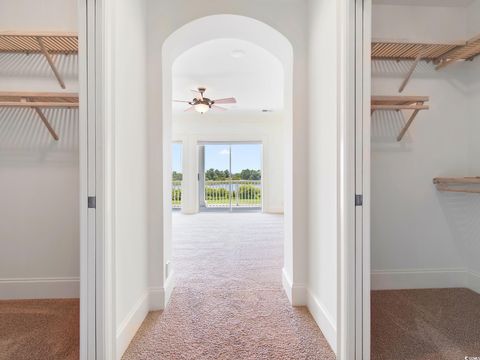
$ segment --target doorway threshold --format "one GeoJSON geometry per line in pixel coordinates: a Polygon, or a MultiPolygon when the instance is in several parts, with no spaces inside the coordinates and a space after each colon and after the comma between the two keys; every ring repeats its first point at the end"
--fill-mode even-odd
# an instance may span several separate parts
{"type": "Polygon", "coordinates": [[[261,213],[262,209],[259,207],[234,207],[230,209],[231,208],[213,207],[200,207],[199,211],[202,212],[217,212],[227,213],[232,212],[237,213],[241,212],[254,213],[261,213]]]}

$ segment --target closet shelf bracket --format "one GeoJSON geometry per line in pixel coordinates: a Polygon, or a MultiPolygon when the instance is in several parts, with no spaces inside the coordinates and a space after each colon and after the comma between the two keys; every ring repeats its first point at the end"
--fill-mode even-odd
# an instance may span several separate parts
{"type": "Polygon", "coordinates": [[[413,62],[402,83],[399,89],[400,94],[405,89],[420,61],[431,62],[436,65],[435,69],[439,70],[449,65],[462,61],[471,61],[480,54],[480,34],[466,41],[447,43],[417,43],[408,41],[388,40],[373,40],[372,45],[372,60],[400,61],[411,61],[413,62]]]}
{"type": "Polygon", "coordinates": [[[413,111],[409,118],[407,119],[405,124],[397,137],[397,141],[401,141],[417,116],[421,110],[428,110],[429,106],[424,104],[429,101],[429,97],[419,96],[372,96],[371,101],[371,114],[378,110],[391,111],[411,110],[413,111]]]}
{"type": "Polygon", "coordinates": [[[78,34],[69,32],[26,32],[4,31],[0,31],[0,53],[11,53],[30,54],[35,53],[42,54],[46,59],[55,77],[62,89],[65,89],[65,83],[54,61],[53,56],[57,54],[78,54],[78,34]]]}
{"type": "Polygon", "coordinates": [[[439,70],[449,65],[462,61],[471,61],[480,54],[480,34],[465,42],[464,46],[459,46],[444,54],[438,59],[437,63],[436,70],[439,70]]]}
{"type": "Polygon", "coordinates": [[[53,138],[54,140],[58,141],[59,137],[50,123],[41,108],[79,108],[79,101],[78,94],[74,93],[53,93],[19,92],[0,92],[0,107],[30,108],[34,110],[53,138]]]}
{"type": "Polygon", "coordinates": [[[53,128],[44,114],[41,110],[41,109],[37,107],[32,107],[40,118],[43,123],[50,133],[53,138],[57,141],[59,140],[59,136],[58,136],[53,128]]]}
{"type": "Polygon", "coordinates": [[[48,51],[43,41],[42,37],[38,36],[37,39],[38,42],[42,53],[46,59],[50,67],[62,89],[65,89],[66,87],[64,82],[53,60],[51,55],[48,51]]]}
{"type": "Polygon", "coordinates": [[[410,80],[414,72],[417,67],[419,62],[426,56],[428,55],[428,47],[424,46],[422,51],[420,51],[417,55],[408,72],[399,89],[399,93],[402,93],[406,86],[410,80]]]}

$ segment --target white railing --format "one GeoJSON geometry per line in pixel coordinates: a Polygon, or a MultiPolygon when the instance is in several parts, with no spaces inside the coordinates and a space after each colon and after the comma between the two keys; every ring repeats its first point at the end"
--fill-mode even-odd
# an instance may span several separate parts
{"type": "Polygon", "coordinates": [[[182,196],[182,181],[177,180],[173,180],[172,183],[172,208],[181,208],[182,196]]]}
{"type": "Polygon", "coordinates": [[[214,207],[229,208],[230,206],[235,207],[243,207],[260,208],[262,203],[262,197],[261,180],[226,180],[224,181],[205,181],[205,203],[206,207],[214,207]]]}

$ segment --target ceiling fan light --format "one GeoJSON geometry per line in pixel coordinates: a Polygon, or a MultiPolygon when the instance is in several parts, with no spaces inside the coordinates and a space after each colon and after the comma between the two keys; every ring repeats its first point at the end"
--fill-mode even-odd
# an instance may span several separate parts
{"type": "Polygon", "coordinates": [[[194,105],[195,111],[196,111],[203,114],[209,110],[210,110],[210,106],[206,104],[202,103],[197,103],[199,104],[194,105]]]}

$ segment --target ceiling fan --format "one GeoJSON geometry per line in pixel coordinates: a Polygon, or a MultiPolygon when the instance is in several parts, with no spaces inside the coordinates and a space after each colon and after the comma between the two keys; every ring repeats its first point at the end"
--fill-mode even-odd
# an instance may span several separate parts
{"type": "Polygon", "coordinates": [[[198,90],[190,90],[194,93],[195,97],[192,101],[182,100],[172,100],[175,102],[189,103],[188,104],[192,105],[184,111],[186,112],[192,111],[194,110],[202,114],[210,110],[215,111],[226,111],[227,109],[223,107],[218,106],[215,104],[233,104],[237,102],[235,97],[212,100],[203,96],[207,88],[199,87],[198,90]]]}

